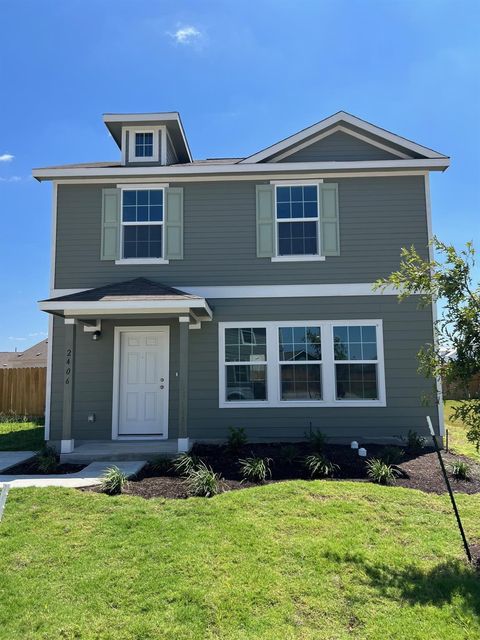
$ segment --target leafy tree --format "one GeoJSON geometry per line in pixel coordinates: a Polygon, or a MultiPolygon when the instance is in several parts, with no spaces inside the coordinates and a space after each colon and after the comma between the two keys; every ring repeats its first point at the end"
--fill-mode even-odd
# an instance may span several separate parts
{"type": "Polygon", "coordinates": [[[419,294],[419,305],[425,307],[441,299],[444,303],[441,316],[435,323],[434,332],[435,338],[434,343],[424,345],[418,353],[419,363],[419,371],[429,378],[441,377],[447,385],[453,383],[462,385],[464,389],[464,398],[454,411],[453,420],[462,420],[467,427],[467,437],[480,451],[480,388],[472,394],[469,383],[474,375],[480,373],[480,283],[474,284],[473,271],[475,264],[475,252],[472,242],[467,243],[465,249],[458,251],[451,245],[446,244],[434,237],[430,243],[440,259],[424,260],[414,247],[402,249],[400,268],[388,277],[377,281],[374,287],[382,289],[392,285],[398,289],[400,302],[413,294],[419,294]],[[456,354],[453,358],[449,355],[452,351],[456,354]]]}

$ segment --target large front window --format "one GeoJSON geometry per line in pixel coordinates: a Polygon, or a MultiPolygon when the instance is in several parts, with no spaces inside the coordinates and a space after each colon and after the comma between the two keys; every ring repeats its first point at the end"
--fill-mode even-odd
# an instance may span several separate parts
{"type": "Polygon", "coordinates": [[[293,327],[279,327],[279,349],[281,400],[321,400],[322,396],[321,365],[321,330],[319,326],[297,326],[293,327]]]}
{"type": "Polygon", "coordinates": [[[276,186],[276,193],[277,256],[318,255],[319,251],[319,240],[318,236],[319,220],[318,185],[294,185],[290,186],[276,186]]]}
{"type": "Polygon", "coordinates": [[[294,406],[385,406],[385,378],[384,373],[382,327],[381,321],[358,320],[354,321],[228,322],[219,324],[220,407],[241,406],[283,407],[294,406]]]}
{"type": "Polygon", "coordinates": [[[336,387],[336,400],[378,400],[377,361],[377,343],[375,326],[358,326],[352,325],[348,326],[336,325],[333,329],[336,387]]]}
{"type": "Polygon", "coordinates": [[[225,330],[225,356],[226,388],[225,392],[227,401],[263,401],[267,399],[267,370],[266,329],[258,328],[244,327],[240,328],[230,328],[225,330]]]}
{"type": "Polygon", "coordinates": [[[127,259],[144,258],[162,258],[162,243],[164,214],[163,207],[163,189],[140,189],[136,190],[122,190],[122,236],[123,258],[127,259]]]}

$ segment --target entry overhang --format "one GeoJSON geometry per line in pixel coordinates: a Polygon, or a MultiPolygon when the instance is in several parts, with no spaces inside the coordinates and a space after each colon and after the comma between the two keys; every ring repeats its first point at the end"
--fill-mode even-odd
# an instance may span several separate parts
{"type": "Polygon", "coordinates": [[[203,297],[191,294],[142,278],[138,278],[125,282],[112,284],[68,295],[41,301],[39,303],[40,310],[67,318],[96,318],[126,316],[131,315],[148,317],[190,315],[193,323],[211,320],[213,315],[207,300],[203,297]]]}

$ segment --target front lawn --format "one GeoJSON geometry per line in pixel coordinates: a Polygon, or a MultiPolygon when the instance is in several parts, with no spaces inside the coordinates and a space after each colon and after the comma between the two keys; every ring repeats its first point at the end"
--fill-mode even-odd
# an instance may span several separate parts
{"type": "MultiPolygon", "coordinates": [[[[183,640],[240,640],[413,639],[472,640],[480,637],[480,579],[466,564],[447,497],[407,489],[382,487],[366,483],[319,481],[291,481],[223,494],[211,499],[163,500],[121,496],[112,498],[99,494],[60,489],[11,490],[0,527],[0,639],[183,640]]],[[[468,535],[480,538],[480,495],[458,496],[468,535]]]]}
{"type": "Polygon", "coordinates": [[[36,422],[24,422],[0,421],[0,451],[36,451],[40,449],[44,443],[44,426],[36,422]]]}
{"type": "Polygon", "coordinates": [[[480,463],[480,454],[473,443],[469,442],[466,437],[466,428],[463,423],[451,420],[454,407],[458,405],[458,401],[449,400],[445,402],[445,428],[448,429],[449,435],[449,450],[453,453],[467,456],[480,463]]]}

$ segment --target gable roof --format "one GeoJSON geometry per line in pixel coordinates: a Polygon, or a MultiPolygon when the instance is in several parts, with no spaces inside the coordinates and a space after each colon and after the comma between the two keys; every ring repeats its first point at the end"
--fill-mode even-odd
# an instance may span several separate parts
{"type": "Polygon", "coordinates": [[[130,280],[111,284],[41,301],[42,302],[82,302],[123,301],[174,300],[199,300],[203,298],[162,284],[154,282],[146,278],[138,278],[130,280]]]}
{"type": "MultiPolygon", "coordinates": [[[[276,143],[241,160],[239,164],[246,164],[262,162],[288,150],[292,153],[307,140],[317,135],[328,131],[328,135],[338,130],[335,125],[345,124],[360,130],[364,133],[367,141],[369,135],[381,139],[386,147],[391,144],[427,159],[447,159],[445,155],[390,132],[344,111],[339,112],[276,143]]],[[[353,135],[359,135],[352,132],[353,135]]]]}

